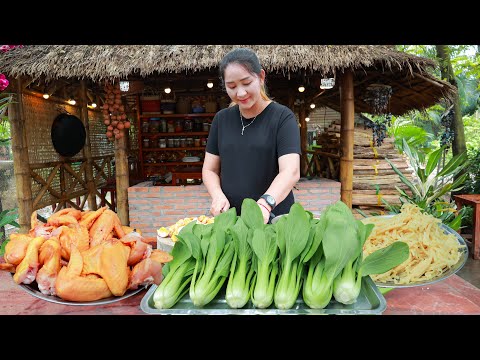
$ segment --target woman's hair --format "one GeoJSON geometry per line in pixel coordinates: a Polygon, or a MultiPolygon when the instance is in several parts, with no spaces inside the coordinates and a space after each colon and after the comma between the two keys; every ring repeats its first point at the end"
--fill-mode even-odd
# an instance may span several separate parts
{"type": "MultiPolygon", "coordinates": [[[[232,63],[236,63],[242,66],[249,72],[258,76],[259,76],[262,69],[260,62],[257,56],[254,51],[248,48],[237,48],[227,53],[221,61],[219,67],[219,72],[221,83],[225,91],[224,77],[224,73],[227,66],[232,63]]],[[[268,95],[265,85],[262,85],[260,91],[262,99],[267,100],[271,100],[268,95]]]]}

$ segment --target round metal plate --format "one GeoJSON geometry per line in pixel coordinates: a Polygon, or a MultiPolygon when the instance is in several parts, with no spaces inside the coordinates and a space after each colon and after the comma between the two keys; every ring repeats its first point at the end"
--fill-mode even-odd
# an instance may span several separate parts
{"type": "Polygon", "coordinates": [[[87,305],[101,305],[108,304],[120,301],[132,296],[140,292],[146,288],[142,286],[135,290],[130,290],[126,292],[123,296],[114,296],[94,301],[86,302],[78,302],[68,301],[56,296],[42,294],[39,290],[35,280],[32,284],[19,284],[20,288],[21,288],[28,293],[38,298],[51,302],[59,304],[68,305],[74,305],[78,306],[87,305]]]}
{"type": "MultiPolygon", "coordinates": [[[[468,258],[468,249],[467,245],[465,241],[456,231],[444,224],[440,224],[445,233],[454,235],[459,243],[459,244],[463,246],[459,251],[460,253],[460,257],[457,263],[445,272],[439,276],[429,280],[421,281],[413,283],[405,284],[396,284],[392,282],[379,282],[375,281],[375,283],[378,287],[387,288],[404,288],[428,285],[444,280],[459,271],[465,264],[468,258]]],[[[383,215],[381,216],[374,216],[380,218],[390,218],[395,215],[383,215]]]]}

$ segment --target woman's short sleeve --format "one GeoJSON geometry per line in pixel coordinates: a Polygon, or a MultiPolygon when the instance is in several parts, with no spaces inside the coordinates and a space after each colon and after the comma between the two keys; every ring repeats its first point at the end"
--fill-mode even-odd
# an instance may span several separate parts
{"type": "Polygon", "coordinates": [[[212,124],[209,132],[206,150],[208,152],[215,155],[219,155],[218,136],[218,114],[216,114],[212,122],[212,124]]]}
{"type": "Polygon", "coordinates": [[[300,130],[297,121],[293,112],[286,107],[282,115],[282,119],[277,133],[277,157],[292,153],[296,153],[301,154],[300,137],[300,130]]]}

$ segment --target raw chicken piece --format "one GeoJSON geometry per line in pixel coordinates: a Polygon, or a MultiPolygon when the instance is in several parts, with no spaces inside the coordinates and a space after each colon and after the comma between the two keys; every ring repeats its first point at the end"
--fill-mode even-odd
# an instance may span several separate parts
{"type": "Polygon", "coordinates": [[[18,284],[22,283],[26,284],[30,284],[35,280],[37,273],[39,265],[39,261],[38,257],[39,249],[45,240],[43,237],[36,237],[29,242],[26,252],[25,256],[18,266],[17,265],[16,271],[13,277],[14,281],[18,284]]]}
{"type": "Polygon", "coordinates": [[[67,267],[62,267],[55,283],[55,291],[58,296],[65,300],[78,302],[93,301],[112,296],[112,294],[104,279],[100,278],[95,275],[81,276],[83,265],[83,260],[82,255],[74,244],[71,249],[71,257],[67,267]]]}
{"type": "Polygon", "coordinates": [[[82,225],[83,225],[89,230],[94,223],[103,213],[107,208],[107,206],[105,206],[95,211],[87,211],[82,214],[82,219],[78,222],[82,225]]]}
{"type": "Polygon", "coordinates": [[[131,248],[129,256],[127,265],[131,266],[136,264],[143,259],[149,257],[152,250],[152,246],[143,241],[143,237],[137,232],[133,231],[121,238],[120,240],[124,245],[128,245],[131,248]]]}
{"type": "Polygon", "coordinates": [[[7,263],[14,265],[18,265],[22,261],[25,256],[27,249],[28,245],[33,238],[31,236],[24,234],[15,233],[10,235],[10,241],[6,244],[5,249],[4,258],[7,263]]]}
{"type": "Polygon", "coordinates": [[[71,223],[77,223],[80,219],[81,221],[82,214],[81,210],[79,210],[72,208],[67,208],[58,211],[50,216],[47,220],[47,224],[55,226],[66,225],[70,224],[71,223]]]}
{"type": "Polygon", "coordinates": [[[55,285],[56,279],[61,268],[61,247],[58,238],[52,237],[45,241],[40,248],[39,253],[39,261],[41,266],[36,276],[36,280],[39,289],[43,294],[50,295],[56,295],[55,290],[55,285]]]}
{"type": "Polygon", "coordinates": [[[95,246],[108,239],[111,238],[111,232],[113,231],[117,236],[117,238],[122,238],[125,234],[122,228],[121,223],[116,213],[108,209],[99,216],[90,228],[89,232],[91,239],[90,246],[95,246]]]}
{"type": "Polygon", "coordinates": [[[90,237],[88,231],[85,226],[79,225],[78,223],[67,226],[62,226],[63,231],[59,235],[60,244],[62,249],[62,257],[67,260],[70,258],[70,253],[72,244],[76,246],[80,252],[87,250],[90,246],[90,237]]]}
{"type": "Polygon", "coordinates": [[[130,275],[128,287],[129,290],[133,290],[138,288],[140,286],[149,285],[153,283],[157,285],[161,284],[162,276],[162,267],[163,263],[169,262],[173,259],[172,255],[164,251],[155,249],[157,250],[153,250],[150,256],[144,259],[134,266],[130,275]]]}
{"type": "Polygon", "coordinates": [[[129,274],[130,270],[127,265],[130,249],[117,239],[110,239],[99,244],[82,253],[84,261],[82,274],[96,274],[100,276],[104,279],[113,295],[118,296],[122,296],[127,289],[129,274]]]}

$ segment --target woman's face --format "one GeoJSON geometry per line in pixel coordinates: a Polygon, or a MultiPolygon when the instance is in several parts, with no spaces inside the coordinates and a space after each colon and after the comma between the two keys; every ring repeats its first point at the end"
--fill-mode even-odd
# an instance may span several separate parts
{"type": "Polygon", "coordinates": [[[225,68],[224,75],[225,86],[228,95],[232,101],[238,104],[241,109],[249,109],[255,105],[261,98],[261,92],[260,94],[261,87],[264,83],[265,75],[263,68],[259,75],[250,73],[245,67],[237,63],[231,63],[225,68]]]}

